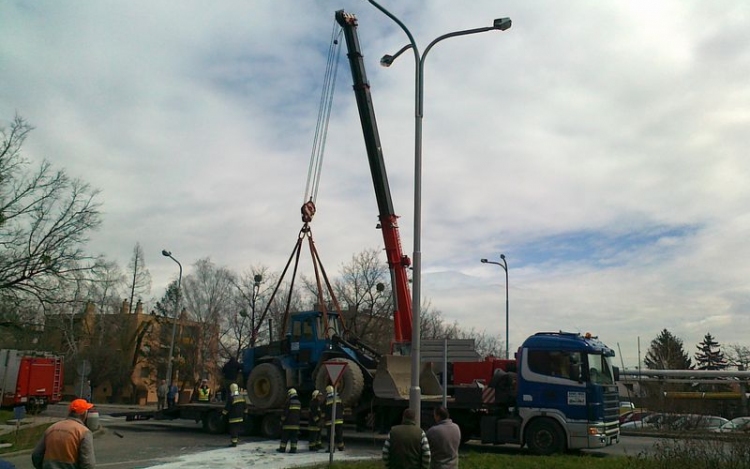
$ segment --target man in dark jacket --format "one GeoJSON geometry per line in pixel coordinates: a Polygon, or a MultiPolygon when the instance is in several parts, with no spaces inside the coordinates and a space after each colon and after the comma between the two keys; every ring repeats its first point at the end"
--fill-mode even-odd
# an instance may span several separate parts
{"type": "Polygon", "coordinates": [[[392,427],[382,450],[382,458],[388,469],[429,469],[431,458],[430,446],[425,433],[416,425],[414,412],[410,409],[405,409],[402,415],[402,424],[392,427]]]}
{"type": "Polygon", "coordinates": [[[332,417],[335,418],[333,427],[335,427],[334,444],[339,451],[344,451],[345,448],[343,438],[343,405],[339,396],[335,395],[333,386],[330,385],[326,387],[325,416],[325,424],[327,431],[327,440],[329,447],[328,452],[334,451],[330,447],[331,441],[332,421],[332,417]],[[334,405],[335,407],[335,416],[334,413],[334,405]]]}
{"type": "Polygon", "coordinates": [[[309,421],[308,425],[309,447],[309,451],[317,451],[322,448],[321,439],[321,425],[325,416],[324,405],[324,397],[318,390],[314,390],[311,399],[309,407],[309,421]]]}
{"type": "Polygon", "coordinates": [[[245,398],[239,394],[239,389],[237,383],[232,383],[229,388],[230,393],[226,401],[225,407],[221,414],[228,416],[228,422],[231,440],[230,446],[235,447],[237,446],[239,433],[244,422],[244,418],[247,411],[245,398]]]}
{"type": "Polygon", "coordinates": [[[458,459],[458,451],[461,440],[461,432],[458,426],[450,419],[448,410],[443,405],[435,408],[434,413],[435,425],[429,428],[426,433],[431,451],[431,469],[458,469],[459,464],[458,459]]]}
{"type": "Polygon", "coordinates": [[[88,411],[94,406],[83,399],[74,399],[69,406],[69,413],[67,418],[48,427],[43,436],[34,449],[31,456],[33,465],[36,469],[70,468],[83,469],[95,469],[95,458],[92,432],[86,427],[85,423],[88,416],[88,411]]]}
{"type": "Polygon", "coordinates": [[[280,447],[276,450],[283,454],[286,450],[287,442],[290,442],[290,453],[296,453],[300,424],[301,404],[296,391],[293,387],[288,390],[288,397],[284,413],[282,416],[282,433],[280,447]]]}
{"type": "Polygon", "coordinates": [[[233,355],[224,365],[222,368],[222,399],[226,401],[228,397],[233,392],[230,390],[231,384],[236,383],[239,375],[242,370],[242,366],[236,358],[233,355]]]}

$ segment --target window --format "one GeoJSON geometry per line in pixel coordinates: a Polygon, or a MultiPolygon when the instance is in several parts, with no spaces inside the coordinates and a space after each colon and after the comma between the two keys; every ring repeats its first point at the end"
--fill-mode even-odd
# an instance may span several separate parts
{"type": "Polygon", "coordinates": [[[529,350],[528,355],[528,365],[531,371],[547,376],[559,377],[565,379],[578,380],[580,376],[580,370],[581,356],[579,352],[552,351],[544,350],[529,350]]]}
{"type": "Polygon", "coordinates": [[[614,380],[611,362],[611,358],[598,354],[588,354],[589,378],[590,382],[597,384],[613,384],[614,380]]]}

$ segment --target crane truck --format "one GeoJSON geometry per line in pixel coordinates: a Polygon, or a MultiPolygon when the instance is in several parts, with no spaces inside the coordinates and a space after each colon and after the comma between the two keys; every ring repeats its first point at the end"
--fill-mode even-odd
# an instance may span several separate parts
{"type": "MultiPolygon", "coordinates": [[[[527,339],[518,351],[516,361],[488,358],[481,362],[457,362],[452,364],[452,396],[449,406],[452,417],[461,428],[463,439],[480,438],[482,442],[495,444],[510,443],[526,445],[535,453],[548,454],[565,450],[607,446],[619,441],[617,380],[616,369],[610,364],[615,352],[592,336],[559,332],[535,334],[527,339]],[[562,362],[558,370],[548,369],[553,358],[562,362]],[[518,369],[513,386],[510,372],[511,368],[518,369]],[[488,385],[485,389],[473,384],[482,382],[488,385]]],[[[396,306],[394,313],[395,342],[407,345],[411,335],[411,300],[405,273],[410,261],[402,254],[396,215],[393,210],[376,120],[358,37],[356,16],[338,10],[336,20],[343,29],[353,81],[356,100],[379,211],[380,223],[392,277],[396,306]]],[[[375,385],[381,378],[392,386],[375,387],[373,399],[360,407],[376,414],[386,426],[396,423],[407,403],[403,392],[410,376],[402,357],[384,357],[374,378],[375,385]]],[[[441,402],[429,398],[422,401],[423,422],[430,422],[431,410],[441,402]]],[[[430,388],[425,394],[440,390],[439,384],[430,388]]],[[[424,369],[419,384],[433,381],[423,379],[424,369]]]]}

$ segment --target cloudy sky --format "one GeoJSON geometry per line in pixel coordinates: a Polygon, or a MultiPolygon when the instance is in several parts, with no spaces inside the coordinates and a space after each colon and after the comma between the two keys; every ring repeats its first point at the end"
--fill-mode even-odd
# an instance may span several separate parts
{"type": "MultiPolygon", "coordinates": [[[[638,355],[664,327],[683,339],[690,354],[708,331],[721,343],[749,345],[750,173],[750,3],[743,1],[508,1],[382,0],[382,4],[407,24],[421,49],[445,32],[491,25],[493,18],[512,17],[512,29],[450,39],[433,48],[426,61],[422,214],[423,299],[463,326],[505,336],[505,280],[502,268],[478,262],[507,255],[510,281],[510,346],[515,347],[534,331],[590,331],[621,352],[626,366],[636,366],[638,355]]],[[[157,297],[176,276],[176,265],[159,252],[169,248],[189,273],[193,262],[205,256],[240,273],[257,264],[281,271],[296,241],[335,10],[343,9],[356,15],[395,206],[406,253],[413,251],[414,150],[414,61],[407,53],[388,69],[378,66],[380,56],[398,50],[408,40],[396,24],[364,0],[268,0],[201,2],[11,0],[0,3],[0,121],[6,126],[17,112],[35,127],[25,147],[27,157],[48,160],[101,189],[105,224],[92,238],[90,248],[126,266],[136,241],[143,246],[157,297]]],[[[376,205],[346,59],[341,55],[313,231],[326,270],[334,271],[364,249],[381,247],[376,205]]]]}

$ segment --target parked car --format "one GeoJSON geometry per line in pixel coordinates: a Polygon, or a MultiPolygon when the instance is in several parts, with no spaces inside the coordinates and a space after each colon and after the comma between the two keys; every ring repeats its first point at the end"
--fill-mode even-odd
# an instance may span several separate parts
{"type": "Polygon", "coordinates": [[[628,422],[639,421],[645,417],[653,413],[653,412],[646,410],[642,409],[638,409],[622,414],[619,419],[620,425],[624,424],[628,422]]]}
{"type": "Polygon", "coordinates": [[[666,414],[658,413],[653,413],[644,416],[638,420],[632,420],[621,424],[620,427],[621,430],[641,430],[658,429],[660,423],[662,419],[664,419],[666,414]]]}
{"type": "Polygon", "coordinates": [[[715,431],[724,425],[729,422],[729,420],[720,416],[716,416],[693,414],[684,415],[670,424],[670,429],[680,431],[715,431]]]}
{"type": "Polygon", "coordinates": [[[620,401],[620,413],[621,415],[632,411],[635,410],[635,406],[632,402],[626,401],[620,401]]]}
{"type": "Polygon", "coordinates": [[[741,432],[750,433],[750,417],[746,416],[744,417],[738,417],[731,420],[725,423],[718,428],[711,431],[725,433],[737,432],[741,432]]]}

